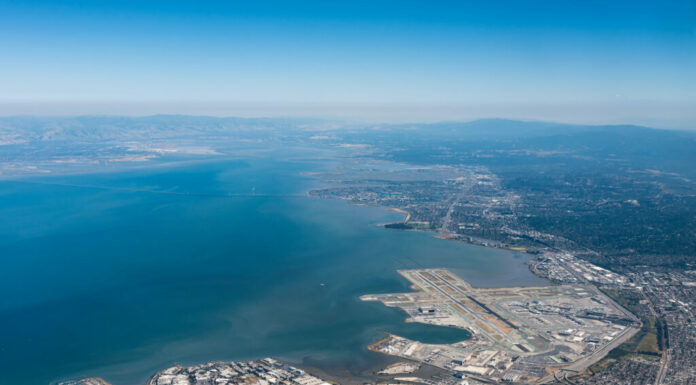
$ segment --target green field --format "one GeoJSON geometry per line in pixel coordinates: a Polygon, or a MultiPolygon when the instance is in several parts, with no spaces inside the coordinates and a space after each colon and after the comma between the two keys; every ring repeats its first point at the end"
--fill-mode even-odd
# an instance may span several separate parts
{"type": "MultiPolygon", "coordinates": [[[[620,360],[633,356],[639,355],[643,358],[651,360],[659,359],[661,352],[658,341],[657,319],[652,316],[640,318],[643,324],[639,332],[630,339],[609,352],[605,358],[591,366],[590,370],[595,373],[604,370],[614,362],[620,360]]],[[[615,291],[607,290],[602,291],[621,305],[632,311],[633,307],[642,306],[638,301],[622,297],[615,291]]]]}

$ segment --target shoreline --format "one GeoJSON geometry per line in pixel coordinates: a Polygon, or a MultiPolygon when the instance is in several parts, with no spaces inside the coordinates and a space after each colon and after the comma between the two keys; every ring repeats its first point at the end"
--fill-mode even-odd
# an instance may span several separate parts
{"type": "Polygon", "coordinates": [[[386,208],[390,211],[399,213],[407,215],[406,216],[406,217],[403,221],[404,224],[408,223],[411,218],[411,214],[409,212],[402,209],[391,207],[393,208],[386,208]]]}
{"type": "MultiPolygon", "coordinates": [[[[382,353],[372,348],[389,337],[384,337],[377,340],[364,347],[368,351],[380,356],[379,368],[372,368],[359,373],[353,372],[350,368],[324,367],[310,361],[295,362],[291,364],[308,372],[331,382],[336,382],[346,385],[364,384],[366,380],[370,381],[381,382],[390,380],[389,376],[381,376],[377,374],[378,370],[396,362],[405,360],[418,363],[418,361],[409,360],[405,358],[382,353]]],[[[435,229],[412,228],[403,230],[432,233],[434,238],[459,241],[472,245],[521,253],[529,257],[534,256],[526,252],[526,248],[522,250],[502,246],[493,241],[474,238],[456,234],[443,233],[435,229]]],[[[406,215],[402,222],[389,222],[406,224],[411,219],[411,214],[405,210],[393,207],[387,207],[376,205],[366,205],[358,204],[347,201],[350,205],[379,207],[389,211],[406,215]]],[[[426,371],[435,371],[439,372],[445,370],[429,365],[424,365],[426,371]]],[[[68,382],[69,385],[93,385],[89,383],[84,383],[77,379],[77,382],[68,382]]],[[[148,385],[154,377],[166,368],[157,371],[147,379],[148,385]]],[[[305,197],[316,198],[310,194],[312,190],[305,191],[305,197]]],[[[390,230],[384,226],[390,223],[376,224],[384,229],[390,230]]],[[[100,385],[110,385],[105,381],[100,379],[100,385]]],[[[94,382],[95,378],[85,378],[81,381],[90,380],[94,382]]],[[[218,362],[217,359],[206,363],[218,362]]],[[[539,276],[529,269],[532,274],[539,276]]]]}
{"type": "MultiPolygon", "coordinates": [[[[385,226],[390,225],[408,224],[405,220],[402,222],[395,222],[377,223],[376,226],[381,227],[387,230],[406,231],[420,232],[433,234],[434,239],[435,238],[446,240],[451,240],[465,243],[471,245],[519,253],[523,254],[530,257],[534,257],[536,253],[531,253],[527,247],[508,246],[502,245],[501,242],[483,238],[479,238],[470,236],[457,234],[443,233],[437,230],[420,228],[390,228],[385,226]]],[[[386,210],[408,214],[408,212],[400,209],[388,208],[386,210]]],[[[538,276],[535,272],[530,270],[534,275],[538,276]]]]}

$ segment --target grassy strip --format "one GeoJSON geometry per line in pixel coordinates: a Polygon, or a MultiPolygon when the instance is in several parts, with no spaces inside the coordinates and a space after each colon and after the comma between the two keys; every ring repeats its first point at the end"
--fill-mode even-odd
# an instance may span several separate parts
{"type": "MultiPolygon", "coordinates": [[[[641,317],[642,325],[641,330],[628,340],[608,353],[606,357],[591,366],[590,369],[593,373],[599,372],[609,367],[613,362],[618,361],[634,356],[640,356],[645,359],[652,360],[660,359],[661,351],[658,342],[658,322],[654,316],[641,317]]],[[[635,299],[621,297],[618,292],[611,290],[601,290],[607,295],[620,305],[635,313],[634,308],[641,306],[640,301],[635,299]]]]}

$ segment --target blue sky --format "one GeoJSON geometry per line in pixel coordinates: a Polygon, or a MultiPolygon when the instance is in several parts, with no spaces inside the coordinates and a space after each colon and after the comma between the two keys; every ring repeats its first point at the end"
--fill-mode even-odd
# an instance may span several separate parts
{"type": "Polygon", "coordinates": [[[686,127],[696,122],[696,69],[696,1],[424,1],[125,1],[0,1],[0,113],[191,113],[225,115],[332,115],[373,119],[434,120],[496,116],[583,122],[627,122],[686,127]]]}

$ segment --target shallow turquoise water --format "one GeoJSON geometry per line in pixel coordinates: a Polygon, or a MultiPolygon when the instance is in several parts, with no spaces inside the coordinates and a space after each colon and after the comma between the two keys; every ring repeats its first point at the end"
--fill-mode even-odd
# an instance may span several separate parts
{"type": "Polygon", "coordinates": [[[0,182],[0,384],[41,384],[82,375],[99,375],[115,385],[141,384],[156,370],[175,362],[190,364],[212,360],[249,359],[270,356],[359,372],[378,357],[364,348],[387,332],[435,343],[467,339],[466,331],[404,323],[405,313],[376,304],[358,301],[362,294],[408,291],[408,283],[394,272],[397,268],[450,267],[473,284],[485,286],[538,284],[542,282],[529,273],[521,257],[505,251],[488,249],[433,238],[430,234],[386,230],[373,225],[400,217],[383,209],[351,206],[343,202],[308,198],[304,194],[317,181],[302,177],[301,172],[318,168],[312,163],[257,159],[246,161],[233,160],[101,174],[0,182]]]}

